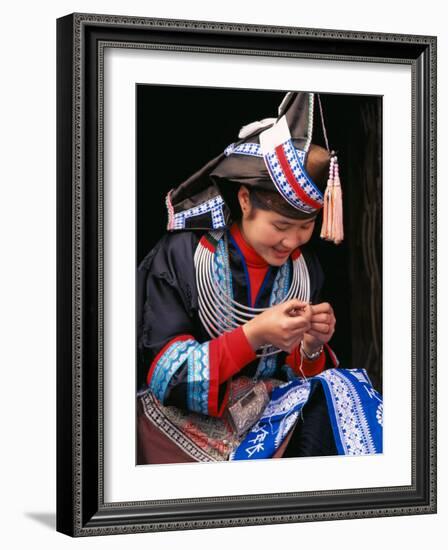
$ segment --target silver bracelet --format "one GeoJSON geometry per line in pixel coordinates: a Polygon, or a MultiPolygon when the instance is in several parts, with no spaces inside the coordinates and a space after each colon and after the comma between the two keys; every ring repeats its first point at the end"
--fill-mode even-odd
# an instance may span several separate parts
{"type": "Polygon", "coordinates": [[[311,354],[308,354],[304,349],[302,344],[301,347],[301,352],[304,358],[305,358],[310,361],[313,361],[317,359],[321,354],[323,350],[323,345],[321,345],[319,349],[315,352],[311,354]]]}

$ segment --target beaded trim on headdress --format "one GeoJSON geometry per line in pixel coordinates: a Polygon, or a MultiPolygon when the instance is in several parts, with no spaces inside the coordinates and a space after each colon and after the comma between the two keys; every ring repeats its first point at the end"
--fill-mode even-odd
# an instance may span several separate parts
{"type": "Polygon", "coordinates": [[[212,222],[213,229],[217,229],[225,227],[224,202],[223,198],[219,195],[208,200],[197,206],[175,214],[170,198],[171,190],[166,196],[165,200],[168,213],[168,219],[167,230],[181,230],[187,227],[186,221],[191,218],[208,213],[210,213],[212,222]]]}
{"type": "MultiPolygon", "coordinates": [[[[233,299],[230,267],[228,263],[228,251],[227,234],[223,231],[213,231],[202,237],[195,252],[194,261],[198,291],[199,317],[205,329],[211,338],[215,338],[246,323],[262,312],[270,308],[253,308],[242,304],[233,299]]],[[[301,253],[298,251],[292,255],[292,277],[287,273],[290,268],[288,261],[280,267],[275,280],[271,297],[270,306],[296,298],[305,302],[309,302],[310,296],[310,282],[308,270],[305,260],[301,253]]],[[[282,351],[269,345],[262,347],[258,357],[265,357],[282,351]]]]}
{"type": "MultiPolygon", "coordinates": [[[[275,185],[278,190],[287,201],[294,207],[307,213],[311,213],[323,207],[323,196],[310,177],[307,172],[304,165],[306,156],[306,151],[295,148],[291,140],[290,140],[278,147],[278,151],[269,154],[265,160],[268,170],[275,185]]],[[[237,145],[232,144],[227,147],[224,152],[226,156],[236,154],[264,158],[260,144],[252,143],[245,143],[237,145]]]]}
{"type": "Polygon", "coordinates": [[[323,195],[306,174],[303,165],[306,155],[306,151],[301,151],[300,156],[293,144],[285,115],[275,125],[261,133],[259,137],[261,149],[266,166],[273,182],[278,191],[289,204],[301,211],[310,214],[321,209],[323,205],[323,195]]]}
{"type": "Polygon", "coordinates": [[[307,177],[304,167],[300,160],[301,155],[303,159],[305,154],[302,150],[300,157],[298,151],[294,148],[291,138],[265,154],[264,159],[272,180],[278,191],[288,203],[297,209],[308,214],[311,214],[321,209],[323,205],[323,195],[315,186],[311,179],[307,177]]]}

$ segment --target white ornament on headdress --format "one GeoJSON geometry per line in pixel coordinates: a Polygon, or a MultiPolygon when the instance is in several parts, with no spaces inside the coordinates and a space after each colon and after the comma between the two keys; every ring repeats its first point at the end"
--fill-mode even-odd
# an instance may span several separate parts
{"type": "Polygon", "coordinates": [[[285,104],[286,104],[293,92],[287,92],[283,99],[278,108],[278,116],[280,117],[282,115],[285,104]]]}
{"type": "Polygon", "coordinates": [[[248,137],[260,129],[266,128],[266,127],[271,126],[276,122],[276,118],[266,118],[259,121],[255,121],[250,123],[246,125],[241,128],[238,135],[239,139],[244,139],[248,137]]]}
{"type": "Polygon", "coordinates": [[[309,93],[309,102],[308,121],[307,136],[307,140],[304,149],[307,153],[311,144],[313,132],[313,128],[314,108],[314,95],[313,93],[309,93]]]}
{"type": "Polygon", "coordinates": [[[261,150],[264,157],[275,151],[276,147],[291,140],[291,135],[285,114],[273,126],[260,134],[259,139],[261,150]]]}

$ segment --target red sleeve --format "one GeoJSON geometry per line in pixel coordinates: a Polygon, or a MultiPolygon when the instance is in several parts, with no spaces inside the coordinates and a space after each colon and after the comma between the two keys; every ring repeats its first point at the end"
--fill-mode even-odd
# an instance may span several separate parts
{"type": "Polygon", "coordinates": [[[238,372],[245,366],[256,359],[256,353],[252,348],[241,326],[229,332],[226,332],[217,338],[210,341],[210,354],[213,358],[217,372],[217,376],[220,385],[238,372]]]}
{"type": "Polygon", "coordinates": [[[311,361],[306,359],[302,357],[300,350],[300,346],[298,346],[292,353],[287,356],[286,360],[286,364],[291,367],[295,374],[301,377],[310,377],[315,376],[321,373],[325,368],[326,359],[325,354],[323,350],[318,359],[311,361]]]}
{"type": "Polygon", "coordinates": [[[249,342],[241,326],[239,327],[210,341],[210,379],[208,405],[209,407],[209,414],[213,416],[221,416],[227,403],[229,395],[228,386],[222,400],[219,399],[219,386],[256,358],[256,355],[249,342]]]}

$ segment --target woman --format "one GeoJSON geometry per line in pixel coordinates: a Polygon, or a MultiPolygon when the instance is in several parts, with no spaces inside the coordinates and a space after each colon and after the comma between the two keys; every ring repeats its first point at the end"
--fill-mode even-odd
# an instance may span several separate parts
{"type": "MultiPolygon", "coordinates": [[[[146,379],[139,396],[139,463],[199,461],[381,452],[380,424],[376,421],[381,400],[362,371],[330,372],[338,363],[328,344],[335,330],[335,318],[331,305],[318,300],[323,278],[317,259],[307,247],[314,228],[315,219],[324,204],[323,188],[327,179],[338,186],[337,163],[328,150],[311,143],[314,103],[314,94],[289,93],[280,106],[278,119],[268,119],[241,129],[239,141],[168,195],[169,232],[143,261],[139,269],[139,350],[146,379]],[[341,400],[339,394],[350,396],[341,400]]],[[[335,242],[341,241],[341,210],[333,186],[331,207],[324,210],[324,233],[335,242]]]]}

